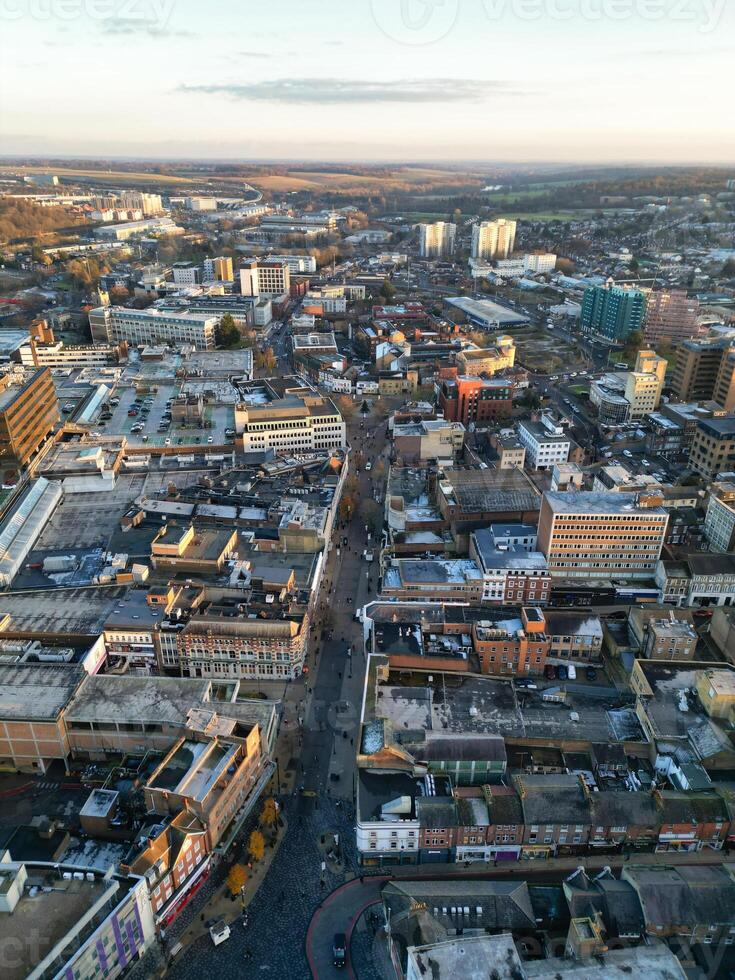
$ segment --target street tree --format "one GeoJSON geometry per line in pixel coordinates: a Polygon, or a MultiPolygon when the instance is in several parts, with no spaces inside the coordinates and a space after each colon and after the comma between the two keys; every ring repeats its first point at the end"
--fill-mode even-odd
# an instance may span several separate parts
{"type": "Polygon", "coordinates": [[[343,492],[338,508],[338,515],[341,522],[349,521],[355,512],[355,499],[350,495],[343,492]]]}
{"type": "Polygon", "coordinates": [[[248,851],[253,861],[258,861],[263,858],[265,850],[265,840],[262,833],[258,830],[253,830],[249,836],[248,845],[248,851]]]}
{"type": "Polygon", "coordinates": [[[229,870],[226,881],[226,885],[232,896],[236,896],[240,894],[242,889],[248,880],[247,870],[242,864],[236,863],[229,870]]]}
{"type": "Polygon", "coordinates": [[[383,521],[383,511],[376,501],[370,498],[364,498],[360,504],[360,517],[368,527],[371,533],[377,534],[381,529],[383,521]]]}
{"type": "Polygon", "coordinates": [[[260,370],[270,373],[275,369],[277,363],[277,359],[272,347],[269,346],[263,350],[257,350],[255,357],[255,366],[260,370]]]}
{"type": "Polygon", "coordinates": [[[275,799],[269,796],[264,802],[260,817],[260,821],[263,826],[271,828],[277,823],[278,817],[278,808],[275,799]]]}

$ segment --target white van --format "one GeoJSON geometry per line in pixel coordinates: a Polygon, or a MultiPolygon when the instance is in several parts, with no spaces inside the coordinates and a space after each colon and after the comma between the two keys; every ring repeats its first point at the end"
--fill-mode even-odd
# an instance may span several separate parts
{"type": "Polygon", "coordinates": [[[567,675],[569,680],[576,680],[576,668],[573,664],[569,664],[567,669],[569,670],[567,675]]]}

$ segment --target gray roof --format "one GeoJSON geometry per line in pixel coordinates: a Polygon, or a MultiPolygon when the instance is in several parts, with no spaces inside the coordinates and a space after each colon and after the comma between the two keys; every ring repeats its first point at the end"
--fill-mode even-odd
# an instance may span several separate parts
{"type": "Polygon", "coordinates": [[[506,758],[505,743],[501,736],[489,735],[466,736],[454,736],[429,738],[424,742],[411,746],[407,746],[413,755],[422,761],[500,761],[505,762],[506,758]]]}
{"type": "Polygon", "coordinates": [[[419,822],[421,828],[432,828],[440,829],[458,826],[458,817],[456,803],[452,797],[419,797],[416,801],[416,811],[419,822]]]}
{"type": "Polygon", "coordinates": [[[648,927],[678,928],[688,932],[697,925],[731,926],[735,919],[735,881],[724,868],[716,866],[651,867],[634,865],[624,869],[622,877],[630,882],[638,893],[648,927]]]}
{"type": "Polygon", "coordinates": [[[9,666],[0,666],[0,720],[31,720],[54,721],[66,707],[77,689],[87,675],[82,667],[50,664],[25,664],[9,666]]]}
{"type": "Polygon", "coordinates": [[[389,882],[382,888],[382,896],[392,930],[410,916],[417,903],[426,906],[429,913],[447,930],[454,930],[459,926],[469,929],[534,929],[536,924],[526,882],[502,881],[428,881],[389,882]]]}
{"type": "Polygon", "coordinates": [[[589,803],[591,811],[591,823],[601,826],[658,826],[660,822],[659,812],[654,799],[651,794],[643,791],[635,792],[602,791],[590,794],[589,803]]]}
{"type": "Polygon", "coordinates": [[[552,774],[550,775],[513,775],[513,783],[521,799],[525,824],[554,824],[571,823],[589,825],[590,819],[589,803],[578,775],[552,774]]]}
{"type": "Polygon", "coordinates": [[[563,886],[571,917],[593,917],[598,911],[602,916],[609,933],[614,936],[632,936],[641,935],[644,931],[644,919],[637,893],[629,882],[616,879],[607,868],[593,878],[589,877],[584,868],[580,868],[566,879],[563,886]]]}
{"type": "Polygon", "coordinates": [[[601,492],[579,491],[551,492],[544,493],[544,499],[555,513],[583,514],[616,514],[639,513],[645,516],[667,516],[667,511],[662,508],[642,508],[637,505],[638,494],[618,492],[605,493],[601,492]]]}

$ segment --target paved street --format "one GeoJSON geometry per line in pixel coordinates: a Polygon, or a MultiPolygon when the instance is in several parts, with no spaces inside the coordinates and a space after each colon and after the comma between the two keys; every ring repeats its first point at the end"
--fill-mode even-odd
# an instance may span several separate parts
{"type": "MultiPolygon", "coordinates": [[[[177,958],[168,973],[175,980],[187,980],[215,973],[222,979],[269,975],[297,980],[311,976],[304,941],[309,923],[322,900],[358,871],[354,839],[353,795],[355,747],[365,663],[361,624],[354,620],[354,611],[376,593],[378,560],[368,565],[361,555],[368,544],[375,544],[374,534],[368,541],[364,520],[359,513],[359,500],[372,498],[374,477],[362,466],[358,476],[357,511],[345,525],[336,527],[323,578],[322,596],[317,607],[308,660],[309,674],[294,684],[269,695],[283,697],[284,710],[279,741],[279,758],[283,793],[280,798],[289,826],[263,884],[249,906],[247,929],[236,924],[228,941],[215,949],[207,935],[202,937],[177,958]],[[341,862],[335,863],[326,858],[324,840],[332,841],[335,833],[339,842],[341,862]]],[[[371,414],[365,420],[358,410],[347,422],[353,461],[360,450],[374,463],[385,448],[385,423],[382,414],[371,414]]],[[[224,867],[216,870],[195,903],[177,920],[169,935],[169,949],[193,920],[202,915],[203,907],[227,872],[224,867]]],[[[360,976],[370,980],[370,944],[361,926],[361,948],[364,954],[360,976]]],[[[332,935],[328,936],[326,961],[320,964],[319,976],[330,977],[332,935]]],[[[381,497],[385,476],[379,475],[381,497]]]]}

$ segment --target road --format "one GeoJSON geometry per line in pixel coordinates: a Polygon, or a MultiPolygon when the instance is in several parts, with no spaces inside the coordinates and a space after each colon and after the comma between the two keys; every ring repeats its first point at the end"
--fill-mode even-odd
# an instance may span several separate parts
{"type": "MultiPolygon", "coordinates": [[[[325,627],[321,635],[314,633],[316,673],[302,735],[303,784],[306,790],[322,793],[330,789],[347,799],[352,799],[354,764],[354,737],[356,733],[364,667],[362,625],[354,620],[355,611],[375,595],[378,571],[377,559],[369,566],[362,557],[364,551],[375,544],[375,535],[369,537],[359,511],[345,524],[337,526],[324,577],[322,594],[317,615],[325,627]]],[[[360,452],[374,464],[385,449],[385,426],[370,417],[364,420],[359,414],[348,420],[348,440],[352,448],[351,464],[356,470],[355,457],[360,452]]],[[[384,486],[375,487],[376,479],[363,468],[357,475],[359,487],[357,500],[370,499],[375,489],[383,492],[384,486]]]]}
{"type": "MultiPolygon", "coordinates": [[[[497,868],[484,863],[472,865],[468,868],[456,865],[429,865],[392,868],[388,874],[354,879],[340,886],[327,896],[315,913],[309,925],[306,941],[306,954],[314,980],[335,980],[346,973],[334,967],[331,954],[334,934],[340,931],[346,933],[348,950],[357,922],[366,910],[380,901],[380,891],[385,882],[392,879],[407,881],[429,878],[433,880],[512,880],[540,884],[556,884],[583,864],[591,873],[610,866],[617,873],[627,865],[639,862],[654,866],[705,865],[721,865],[729,860],[728,855],[720,851],[704,850],[696,853],[620,854],[586,855],[582,857],[564,857],[535,862],[502,862],[497,868]]],[[[354,941],[346,972],[347,976],[358,980],[371,976],[381,976],[380,968],[388,959],[387,953],[380,949],[381,939],[375,939],[369,952],[371,963],[361,955],[357,955],[354,941]]],[[[393,975],[383,972],[385,979],[393,975]]]]}
{"type": "MultiPolygon", "coordinates": [[[[285,792],[278,797],[288,820],[286,833],[264,881],[250,905],[248,929],[235,927],[229,940],[215,949],[207,936],[200,938],[174,963],[168,975],[175,980],[192,980],[215,973],[222,980],[267,976],[304,980],[310,976],[304,943],[308,925],[325,896],[344,883],[347,872],[358,873],[354,836],[353,790],[355,767],[355,749],[365,665],[361,625],[353,620],[354,609],[373,597],[377,579],[377,561],[368,567],[361,554],[369,542],[359,510],[345,526],[336,526],[326,563],[321,597],[316,609],[307,663],[309,674],[286,688],[279,746],[282,772],[294,771],[294,792],[285,792]],[[341,861],[334,863],[327,858],[323,841],[336,833],[339,839],[341,861]]],[[[364,420],[358,410],[347,422],[351,460],[361,451],[374,463],[385,450],[385,423],[377,410],[364,420]]],[[[378,483],[381,491],[386,475],[365,472],[364,466],[358,476],[357,500],[370,498],[378,483]]],[[[203,910],[204,900],[193,903],[171,930],[170,944],[203,910]]],[[[227,871],[219,867],[202,893],[205,900],[227,871]]],[[[279,372],[286,373],[286,365],[279,360],[279,372]]]]}

